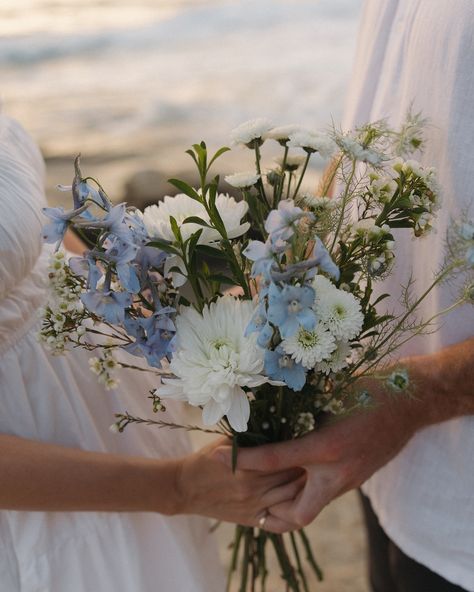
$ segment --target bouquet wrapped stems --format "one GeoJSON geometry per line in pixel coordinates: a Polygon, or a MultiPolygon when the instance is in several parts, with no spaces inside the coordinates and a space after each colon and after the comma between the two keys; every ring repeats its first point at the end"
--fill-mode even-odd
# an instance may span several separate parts
{"type": "Polygon", "coordinates": [[[237,592],[265,592],[268,573],[266,545],[271,545],[276,555],[281,573],[281,578],[286,584],[286,591],[291,592],[309,592],[310,590],[306,573],[303,564],[303,557],[314,572],[318,580],[322,581],[323,575],[316,561],[307,535],[303,529],[283,535],[270,533],[260,528],[237,526],[232,547],[232,556],[229,568],[227,592],[231,590],[232,575],[240,568],[239,573],[240,580],[237,592]]]}

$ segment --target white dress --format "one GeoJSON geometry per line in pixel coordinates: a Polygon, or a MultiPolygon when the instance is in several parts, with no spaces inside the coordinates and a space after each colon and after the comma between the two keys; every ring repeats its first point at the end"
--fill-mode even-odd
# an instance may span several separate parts
{"type": "MultiPolygon", "coordinates": [[[[52,357],[36,340],[38,307],[43,303],[48,250],[42,247],[40,233],[43,220],[41,209],[44,205],[43,181],[44,167],[39,151],[21,127],[5,116],[0,115],[0,433],[90,450],[164,458],[185,455],[190,447],[186,436],[183,432],[132,426],[122,434],[113,434],[108,428],[116,411],[128,410],[138,415],[149,416],[151,412],[147,392],[153,386],[151,376],[131,371],[121,371],[119,388],[112,392],[104,391],[88,368],[89,353],[75,350],[65,357],[52,357]]],[[[225,586],[214,540],[210,534],[208,521],[197,517],[166,517],[151,513],[48,512],[0,511],[0,592],[222,592],[225,586]]],[[[178,420],[176,407],[170,401],[168,418],[178,420]]]]}
{"type": "MultiPolygon", "coordinates": [[[[393,126],[400,124],[410,106],[431,120],[426,132],[428,146],[420,159],[423,164],[436,167],[443,192],[443,206],[436,224],[437,232],[414,242],[401,231],[396,242],[397,264],[395,271],[380,288],[394,297],[388,308],[396,307],[401,284],[406,282],[411,269],[419,289],[428,285],[444,256],[443,238],[452,219],[460,219],[463,210],[470,208],[470,215],[474,215],[474,98],[474,1],[464,0],[367,0],[362,16],[359,44],[347,106],[345,128],[388,117],[393,126]]],[[[445,578],[470,592],[474,591],[474,416],[465,416],[435,425],[419,432],[395,458],[373,476],[363,487],[385,531],[405,553],[445,578]]],[[[474,307],[464,306],[446,316],[437,332],[414,340],[403,347],[402,355],[429,353],[474,336],[474,307]]],[[[436,289],[421,307],[420,316],[427,319],[458,297],[453,285],[447,284],[436,289]]]]}

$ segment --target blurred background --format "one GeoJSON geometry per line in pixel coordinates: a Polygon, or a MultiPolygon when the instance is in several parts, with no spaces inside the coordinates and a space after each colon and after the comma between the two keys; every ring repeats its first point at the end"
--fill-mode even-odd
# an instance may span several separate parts
{"type": "MultiPolygon", "coordinates": [[[[184,152],[190,144],[204,139],[213,150],[228,143],[230,129],[248,119],[267,116],[277,125],[296,123],[317,129],[340,123],[351,67],[362,0],[0,0],[0,96],[5,112],[20,120],[38,142],[47,163],[47,191],[50,204],[61,204],[68,196],[55,190],[56,184],[71,182],[73,156],[82,152],[83,171],[99,179],[115,202],[125,199],[138,205],[152,201],[173,190],[165,180],[174,175],[190,179],[191,160],[184,152]]],[[[316,551],[327,577],[323,584],[312,583],[312,589],[328,592],[365,592],[364,539],[356,496],[351,493],[333,502],[310,528],[316,551]]],[[[236,149],[224,156],[216,172],[230,173],[253,168],[250,151],[236,149]]],[[[220,529],[221,551],[225,557],[231,532],[227,527],[220,529]]],[[[315,183],[323,163],[315,159],[307,183],[315,183]]],[[[270,162],[277,146],[268,144],[263,154],[270,162]]],[[[282,592],[276,571],[271,591],[282,592]]]]}
{"type": "MultiPolygon", "coordinates": [[[[0,0],[0,94],[4,110],[21,121],[39,143],[48,165],[48,197],[53,203],[65,198],[54,190],[56,183],[66,183],[71,177],[73,157],[81,151],[86,172],[98,177],[113,198],[146,199],[167,191],[166,178],[188,173],[191,161],[184,153],[190,144],[204,139],[212,149],[227,144],[230,129],[253,117],[268,117],[277,125],[296,122],[315,129],[340,122],[353,55],[361,0],[0,0]]],[[[223,158],[221,167],[227,174],[254,166],[247,151],[237,149],[223,158]]],[[[315,159],[309,184],[323,164],[315,159]]]]}

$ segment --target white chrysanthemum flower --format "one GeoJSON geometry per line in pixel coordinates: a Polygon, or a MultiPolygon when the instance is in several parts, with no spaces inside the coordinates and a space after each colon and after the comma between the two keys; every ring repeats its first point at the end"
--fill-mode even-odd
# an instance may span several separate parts
{"type": "Polygon", "coordinates": [[[241,172],[226,176],[225,177],[225,181],[232,186],[236,188],[243,189],[249,188],[253,186],[257,183],[260,178],[260,175],[253,172],[241,172]]]}
{"type": "Polygon", "coordinates": [[[329,359],[321,361],[317,366],[317,370],[325,374],[329,374],[331,372],[337,372],[348,366],[348,359],[351,354],[351,349],[349,344],[347,341],[341,340],[336,342],[336,349],[332,353],[329,359]]]}
{"type": "Polygon", "coordinates": [[[263,374],[264,366],[264,350],[257,346],[255,333],[246,338],[244,334],[254,312],[254,304],[250,301],[240,301],[231,296],[224,296],[205,308],[201,314],[191,307],[183,308],[176,321],[178,345],[168,369],[177,377],[172,379],[163,379],[163,385],[157,389],[160,396],[185,400],[194,406],[203,406],[203,422],[207,425],[213,425],[226,415],[234,430],[241,432],[246,430],[250,412],[249,400],[243,388],[254,388],[268,381],[263,374]]]}
{"type": "MultiPolygon", "coordinates": [[[[192,223],[183,224],[185,219],[192,216],[198,217],[209,224],[210,219],[203,205],[199,202],[184,194],[179,194],[173,197],[167,196],[157,205],[153,205],[146,208],[142,215],[143,222],[150,237],[157,238],[170,242],[176,242],[171,226],[170,217],[175,219],[180,229],[184,241],[199,230],[203,230],[199,240],[199,244],[210,244],[219,241],[221,237],[217,230],[192,223]]],[[[216,206],[226,229],[228,237],[232,239],[245,234],[249,228],[249,223],[241,223],[241,219],[247,214],[248,204],[244,201],[237,202],[234,198],[224,194],[219,194],[216,199],[216,206]]],[[[186,283],[185,269],[182,259],[176,255],[166,258],[164,271],[166,275],[171,274],[176,288],[186,283]],[[173,268],[179,268],[181,273],[169,271],[173,268]]]]}
{"type": "MultiPolygon", "coordinates": [[[[192,216],[198,217],[206,222],[210,222],[209,217],[203,205],[199,202],[184,194],[179,194],[173,197],[167,196],[157,205],[153,205],[146,208],[143,213],[143,222],[151,238],[159,238],[173,243],[175,239],[171,226],[170,217],[174,217],[180,227],[183,240],[187,240],[190,236],[199,230],[204,229],[199,241],[202,244],[207,244],[220,239],[220,236],[216,230],[191,223],[182,224],[185,219],[192,216]]],[[[216,199],[216,206],[223,221],[229,238],[235,238],[245,233],[249,227],[248,223],[241,224],[241,220],[248,210],[248,204],[244,201],[237,202],[233,197],[223,194],[219,194],[216,199]]]]}
{"type": "Polygon", "coordinates": [[[264,134],[264,139],[272,139],[284,144],[286,143],[293,134],[303,131],[302,125],[292,124],[282,126],[274,127],[264,134]]]}
{"type": "Polygon", "coordinates": [[[334,153],[336,149],[336,145],[332,139],[325,134],[321,133],[305,131],[300,131],[291,135],[288,144],[289,147],[296,147],[301,148],[308,152],[318,152],[322,158],[330,158],[334,153]]]}
{"type": "Polygon", "coordinates": [[[309,369],[313,368],[316,364],[329,357],[336,347],[335,339],[331,333],[320,323],[312,330],[306,330],[302,327],[291,337],[283,341],[281,345],[284,351],[292,357],[297,362],[309,369]]]}
{"type": "Polygon", "coordinates": [[[267,133],[273,126],[269,119],[263,118],[257,118],[243,123],[231,131],[230,137],[234,144],[242,144],[247,146],[257,140],[261,142],[264,140],[267,133]]]}
{"type": "Polygon", "coordinates": [[[349,340],[357,336],[361,331],[364,319],[359,301],[350,293],[333,287],[333,290],[320,290],[316,292],[315,309],[318,318],[336,338],[349,340]]]}

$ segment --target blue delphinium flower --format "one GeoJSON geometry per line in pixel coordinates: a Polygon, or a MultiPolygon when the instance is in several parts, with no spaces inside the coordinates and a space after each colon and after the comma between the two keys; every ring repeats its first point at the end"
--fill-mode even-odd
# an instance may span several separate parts
{"type": "Polygon", "coordinates": [[[133,238],[130,228],[126,223],[126,217],[127,215],[125,202],[111,208],[103,218],[99,219],[89,220],[77,223],[78,226],[84,226],[90,229],[95,228],[104,230],[118,238],[133,243],[133,238]]]}
{"type": "Polygon", "coordinates": [[[169,315],[175,313],[175,309],[170,307],[166,307],[154,313],[151,317],[134,319],[128,316],[126,317],[124,325],[128,333],[135,338],[135,342],[124,347],[125,350],[134,355],[141,356],[146,358],[149,365],[160,368],[163,359],[174,351],[176,328],[172,320],[169,315]]]}
{"type": "Polygon", "coordinates": [[[256,277],[259,275],[263,275],[264,277],[268,277],[271,269],[276,260],[278,260],[278,256],[286,250],[288,246],[286,242],[282,239],[276,237],[274,241],[269,237],[265,243],[257,240],[251,241],[243,252],[243,255],[248,259],[254,262],[251,273],[252,277],[256,277]]]}
{"type": "Polygon", "coordinates": [[[272,210],[269,214],[265,222],[265,229],[271,236],[271,240],[281,239],[286,240],[290,238],[294,233],[296,224],[302,217],[315,218],[312,213],[303,211],[302,209],[294,205],[294,200],[281,200],[277,210],[272,210]]]}
{"type": "Polygon", "coordinates": [[[45,242],[51,244],[56,243],[60,244],[68,227],[70,222],[74,217],[78,216],[86,210],[88,206],[86,205],[76,209],[65,211],[63,207],[46,207],[42,209],[44,215],[52,220],[44,226],[42,230],[42,235],[45,242]]]}
{"type": "Polygon", "coordinates": [[[95,291],[98,283],[103,274],[100,268],[96,264],[95,259],[88,254],[84,257],[71,257],[69,261],[69,266],[71,270],[75,275],[87,278],[87,289],[95,291]]]}
{"type": "Polygon", "coordinates": [[[338,267],[334,262],[331,257],[328,251],[318,236],[315,240],[315,245],[313,251],[313,256],[316,260],[316,264],[320,270],[326,273],[338,281],[340,276],[340,271],[338,267]]]}
{"type": "Polygon", "coordinates": [[[261,348],[266,348],[269,344],[274,332],[273,328],[268,321],[266,311],[266,305],[261,295],[261,300],[254,312],[250,321],[245,331],[245,336],[247,337],[254,332],[258,332],[257,343],[261,348]]]}
{"type": "Polygon", "coordinates": [[[123,322],[125,317],[125,309],[131,306],[132,302],[132,297],[126,292],[98,291],[92,290],[81,295],[81,300],[87,309],[111,324],[119,324],[123,322]]]}
{"type": "Polygon", "coordinates": [[[286,339],[292,336],[298,329],[301,325],[307,330],[313,330],[316,324],[316,316],[314,310],[311,308],[314,303],[315,295],[314,289],[309,286],[296,286],[286,285],[280,289],[276,284],[272,283],[269,288],[267,317],[270,322],[278,327],[282,338],[286,339]]]}
{"type": "Polygon", "coordinates": [[[140,283],[134,266],[132,262],[135,258],[138,251],[139,247],[126,241],[115,238],[109,245],[105,252],[98,252],[92,251],[91,255],[104,260],[109,263],[114,263],[117,275],[122,287],[129,292],[137,294],[140,290],[140,283]]]}
{"type": "Polygon", "coordinates": [[[143,285],[147,281],[148,272],[151,270],[160,270],[167,256],[166,253],[154,247],[143,246],[139,250],[135,258],[135,262],[137,263],[139,270],[140,283],[143,285]]]}
{"type": "Polygon", "coordinates": [[[280,345],[273,351],[266,351],[264,365],[266,374],[272,379],[285,382],[293,391],[300,391],[306,383],[306,373],[305,369],[301,364],[296,362],[291,356],[284,352],[280,345]]]}

